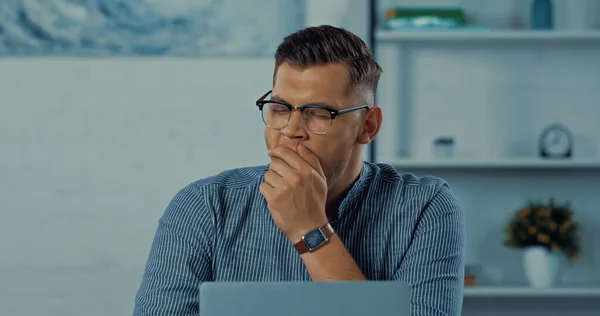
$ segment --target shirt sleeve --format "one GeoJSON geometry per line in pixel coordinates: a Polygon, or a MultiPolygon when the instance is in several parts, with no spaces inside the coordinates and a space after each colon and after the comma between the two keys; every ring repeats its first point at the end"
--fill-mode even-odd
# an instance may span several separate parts
{"type": "Polygon", "coordinates": [[[201,189],[191,184],[176,194],[159,220],[157,230],[155,234],[140,285],[135,300],[133,316],[149,316],[153,315],[170,316],[176,316],[199,315],[199,287],[201,283],[212,279],[212,247],[214,239],[214,217],[203,196],[201,189]]]}
{"type": "Polygon", "coordinates": [[[465,224],[463,210],[447,185],[443,185],[425,207],[422,212],[414,234],[413,240],[407,252],[395,274],[393,279],[405,282],[411,285],[411,316],[460,316],[462,308],[464,281],[465,224]]]}

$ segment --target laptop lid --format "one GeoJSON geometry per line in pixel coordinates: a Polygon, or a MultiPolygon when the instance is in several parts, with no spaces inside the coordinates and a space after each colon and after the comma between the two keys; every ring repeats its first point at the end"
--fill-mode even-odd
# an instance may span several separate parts
{"type": "Polygon", "coordinates": [[[363,316],[367,315],[390,316],[397,316],[410,315],[410,288],[406,283],[391,281],[371,281],[367,282],[277,282],[271,283],[261,282],[239,283],[205,282],[200,285],[200,316],[262,316],[281,315],[292,316],[325,315],[363,316]]]}

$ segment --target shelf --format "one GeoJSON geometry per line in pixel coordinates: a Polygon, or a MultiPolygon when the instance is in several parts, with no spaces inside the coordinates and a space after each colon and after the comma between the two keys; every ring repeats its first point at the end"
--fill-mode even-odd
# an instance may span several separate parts
{"type": "Polygon", "coordinates": [[[584,160],[580,159],[572,160],[544,160],[536,158],[514,158],[516,159],[493,160],[477,161],[479,160],[433,160],[397,159],[383,162],[400,169],[473,169],[477,168],[512,169],[600,169],[600,160],[596,159],[592,160],[584,160]]]}
{"type": "Polygon", "coordinates": [[[438,41],[521,41],[525,40],[530,41],[596,41],[600,42],[600,31],[539,31],[525,30],[521,31],[515,30],[436,30],[432,31],[424,30],[409,30],[395,31],[381,30],[376,32],[376,39],[381,42],[394,42],[417,41],[425,42],[438,41]]]}
{"type": "Polygon", "coordinates": [[[552,298],[585,298],[600,298],[600,286],[586,286],[560,287],[545,289],[536,289],[523,286],[465,286],[464,293],[464,297],[529,297],[552,298]]]}

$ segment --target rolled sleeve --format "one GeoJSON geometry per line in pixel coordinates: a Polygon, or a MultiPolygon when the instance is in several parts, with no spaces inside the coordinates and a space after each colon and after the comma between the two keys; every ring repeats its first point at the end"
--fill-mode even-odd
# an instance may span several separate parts
{"type": "Polygon", "coordinates": [[[460,316],[462,308],[464,282],[465,224],[463,210],[447,185],[443,185],[437,192],[423,210],[417,225],[412,242],[399,267],[395,272],[394,279],[409,283],[412,289],[411,300],[412,316],[460,316]]]}
{"type": "Polygon", "coordinates": [[[201,283],[212,279],[212,247],[214,239],[214,218],[206,205],[201,189],[190,185],[178,193],[172,200],[160,220],[152,244],[140,286],[135,299],[133,316],[168,315],[177,316],[198,315],[199,311],[198,303],[199,287],[201,283]]]}

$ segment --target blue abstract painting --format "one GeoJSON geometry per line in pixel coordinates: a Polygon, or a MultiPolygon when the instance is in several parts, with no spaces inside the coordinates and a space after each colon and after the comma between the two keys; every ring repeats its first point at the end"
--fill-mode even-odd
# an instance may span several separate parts
{"type": "Polygon", "coordinates": [[[275,48],[285,35],[301,27],[303,18],[302,1],[276,0],[249,1],[245,0],[0,0],[0,56],[145,56],[234,57],[253,57],[272,56],[275,48]]]}

